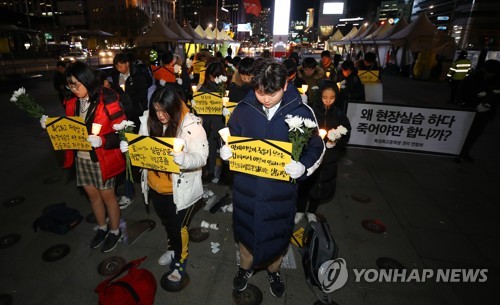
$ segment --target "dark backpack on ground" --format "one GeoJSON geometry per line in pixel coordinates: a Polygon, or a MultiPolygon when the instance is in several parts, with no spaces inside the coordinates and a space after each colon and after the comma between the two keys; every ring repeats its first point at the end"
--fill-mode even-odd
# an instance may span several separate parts
{"type": "Polygon", "coordinates": [[[43,215],[39,217],[34,221],[33,226],[34,230],[38,232],[38,228],[43,229],[41,230],[52,232],[63,235],[79,224],[83,218],[79,211],[75,209],[67,207],[65,203],[58,203],[60,204],[55,204],[48,207],[43,210],[43,215]]]}
{"type": "Polygon", "coordinates": [[[302,256],[302,263],[306,281],[310,289],[322,304],[334,304],[330,299],[328,294],[324,293],[321,289],[322,286],[318,278],[318,272],[322,264],[327,261],[337,259],[338,248],[330,231],[329,225],[325,222],[309,222],[304,231],[302,248],[299,249],[302,256]],[[320,290],[324,295],[324,297],[319,296],[313,286],[320,288],[320,290]]]}

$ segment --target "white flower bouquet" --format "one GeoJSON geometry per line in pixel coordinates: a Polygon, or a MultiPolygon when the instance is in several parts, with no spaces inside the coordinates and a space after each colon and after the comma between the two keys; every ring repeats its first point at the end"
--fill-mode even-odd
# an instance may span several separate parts
{"type": "Polygon", "coordinates": [[[34,98],[27,93],[24,87],[22,87],[15,91],[14,91],[10,101],[14,103],[17,107],[25,111],[32,117],[37,118],[41,118],[44,114],[44,110],[39,104],[35,102],[34,98]]]}
{"type": "MultiPolygon", "coordinates": [[[[317,128],[317,124],[313,121],[309,119],[298,116],[286,115],[285,122],[289,125],[289,130],[288,137],[292,144],[292,160],[299,161],[300,156],[304,147],[308,142],[313,133],[313,131],[317,128]]],[[[295,178],[291,181],[295,184],[295,178]]]]}
{"type": "Polygon", "coordinates": [[[221,95],[221,98],[222,96],[223,98],[226,87],[227,77],[223,75],[218,75],[220,76],[215,77],[215,81],[217,88],[217,93],[218,91],[221,95]]]}
{"type": "Polygon", "coordinates": [[[336,128],[333,128],[329,130],[327,134],[328,140],[326,144],[327,148],[333,148],[336,144],[336,143],[342,136],[347,134],[348,131],[344,126],[340,125],[336,128]]]}
{"type": "MultiPolygon", "coordinates": [[[[124,141],[128,143],[127,139],[126,138],[125,133],[129,133],[132,132],[135,127],[134,121],[124,120],[121,123],[113,125],[113,129],[118,133],[120,140],[124,141]]],[[[128,151],[125,152],[126,162],[126,179],[132,182],[133,184],[133,177],[132,173],[130,156],[128,151]]]]}

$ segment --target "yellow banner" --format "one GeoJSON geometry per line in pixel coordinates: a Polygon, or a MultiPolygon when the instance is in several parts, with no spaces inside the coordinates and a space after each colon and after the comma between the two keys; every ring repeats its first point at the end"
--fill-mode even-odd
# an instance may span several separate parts
{"type": "Polygon", "coordinates": [[[138,136],[140,135],[129,133],[125,133],[125,135],[129,144],[129,153],[132,165],[139,167],[151,169],[159,171],[180,173],[179,167],[173,160],[173,156],[169,156],[173,149],[174,138],[160,137],[138,136]]]}
{"type": "Polygon", "coordinates": [[[229,159],[230,169],[231,170],[261,177],[279,180],[289,181],[290,177],[284,170],[285,165],[291,162],[292,143],[279,141],[230,136],[228,139],[228,144],[231,148],[233,152],[233,156],[229,159]]]}
{"type": "Polygon", "coordinates": [[[195,92],[193,98],[195,104],[194,108],[198,114],[205,115],[222,115],[222,100],[220,94],[216,92],[207,92],[209,93],[201,92],[195,92]]]}
{"type": "Polygon", "coordinates": [[[238,103],[236,102],[227,102],[225,108],[227,108],[230,112],[230,114],[226,116],[225,117],[225,123],[227,126],[227,122],[228,122],[231,115],[235,107],[238,103]]]}
{"type": "Polygon", "coordinates": [[[85,140],[88,138],[88,133],[82,117],[52,117],[47,119],[46,124],[46,128],[52,143],[54,150],[65,150],[69,149],[74,150],[91,150],[92,148],[89,142],[85,140]]]}
{"type": "Polygon", "coordinates": [[[377,83],[380,81],[379,76],[379,71],[377,70],[372,71],[368,70],[359,70],[358,73],[358,75],[360,79],[363,84],[377,83]]]}

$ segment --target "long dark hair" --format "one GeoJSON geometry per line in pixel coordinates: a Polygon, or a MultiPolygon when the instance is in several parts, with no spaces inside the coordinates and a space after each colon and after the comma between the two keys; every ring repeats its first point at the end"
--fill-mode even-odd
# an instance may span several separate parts
{"type": "Polygon", "coordinates": [[[96,77],[94,72],[87,64],[78,61],[73,63],[68,66],[65,73],[66,79],[68,84],[74,84],[70,78],[73,77],[84,86],[87,90],[89,95],[89,99],[91,102],[96,100],[102,86],[99,81],[96,77]]]}
{"type": "Polygon", "coordinates": [[[171,83],[166,83],[164,87],[156,90],[151,97],[151,106],[149,111],[148,124],[148,128],[151,136],[176,137],[178,128],[181,123],[183,104],[184,102],[179,94],[178,88],[176,88],[177,84],[171,83]],[[155,106],[165,112],[170,117],[167,129],[163,133],[163,125],[158,118],[155,111],[155,106]]]}

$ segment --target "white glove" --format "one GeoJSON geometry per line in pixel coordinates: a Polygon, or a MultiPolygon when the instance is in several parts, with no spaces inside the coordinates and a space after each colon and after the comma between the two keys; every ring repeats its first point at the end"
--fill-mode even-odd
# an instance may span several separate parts
{"type": "Polygon", "coordinates": [[[97,148],[101,146],[102,144],[102,140],[100,136],[94,135],[89,135],[87,139],[86,140],[90,143],[92,147],[97,148]]]}
{"type": "Polygon", "coordinates": [[[220,156],[222,160],[226,161],[232,157],[232,150],[229,145],[225,144],[220,149],[220,156]]]}
{"type": "Polygon", "coordinates": [[[194,75],[193,74],[189,74],[189,78],[192,79],[194,79],[194,75]]]}
{"type": "Polygon", "coordinates": [[[128,151],[129,145],[127,141],[122,141],[124,140],[120,141],[120,149],[122,153],[126,153],[128,151]]]}
{"type": "Polygon", "coordinates": [[[302,94],[300,95],[303,103],[306,104],[308,103],[308,98],[306,94],[302,94]]]}
{"type": "Polygon", "coordinates": [[[222,115],[225,116],[227,116],[231,114],[231,112],[228,108],[224,107],[223,107],[222,111],[222,115]]]}
{"type": "Polygon", "coordinates": [[[193,98],[191,101],[191,106],[194,107],[196,106],[195,100],[193,98]]]}
{"type": "Polygon", "coordinates": [[[48,116],[46,115],[42,115],[42,117],[40,119],[40,123],[42,128],[45,129],[46,129],[46,122],[48,118],[48,116]]]}
{"type": "Polygon", "coordinates": [[[170,155],[174,157],[173,159],[176,164],[181,166],[185,158],[185,152],[181,151],[182,152],[171,152],[170,155]]]}
{"type": "Polygon", "coordinates": [[[304,174],[305,170],[305,166],[301,163],[297,161],[292,160],[289,164],[285,165],[285,171],[292,179],[296,179],[300,177],[304,174]]]}
{"type": "Polygon", "coordinates": [[[479,97],[483,97],[487,95],[488,94],[484,91],[481,92],[476,95],[479,97]]]}
{"type": "Polygon", "coordinates": [[[159,82],[161,86],[164,86],[166,83],[166,81],[162,79],[159,81],[159,82]]]}
{"type": "Polygon", "coordinates": [[[181,78],[177,78],[176,80],[179,85],[182,85],[183,83],[182,79],[181,78]]]}
{"type": "Polygon", "coordinates": [[[331,141],[327,141],[326,146],[327,148],[331,148],[335,147],[336,143],[337,142],[331,141]]]}

